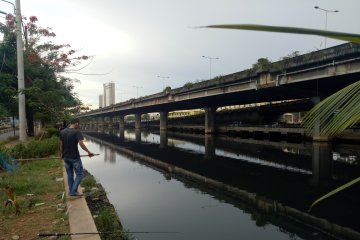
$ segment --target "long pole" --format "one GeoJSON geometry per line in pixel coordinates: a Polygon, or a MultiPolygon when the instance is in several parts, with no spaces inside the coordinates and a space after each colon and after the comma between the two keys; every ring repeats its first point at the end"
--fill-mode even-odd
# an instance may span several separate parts
{"type": "MultiPolygon", "coordinates": [[[[313,7],[318,10],[321,10],[325,12],[325,32],[327,29],[327,25],[328,13],[331,12],[336,13],[340,11],[336,10],[330,10],[322,8],[318,6],[313,7]]],[[[327,44],[327,39],[326,36],[324,41],[325,43],[325,49],[327,44]]]]}
{"type": "Polygon", "coordinates": [[[20,0],[16,0],[16,27],[17,49],[17,57],[18,83],[18,87],[19,121],[19,138],[20,142],[25,142],[27,139],[26,128],[27,128],[25,108],[25,96],[23,92],[24,88],[25,88],[24,77],[24,70],[23,49],[22,32],[21,23],[22,19],[21,18],[20,4],[20,0]]]}
{"type": "Polygon", "coordinates": [[[212,74],[211,69],[212,71],[212,60],[217,60],[220,58],[216,57],[212,57],[202,56],[204,58],[210,59],[209,60],[210,65],[209,63],[210,67],[209,65],[210,69],[209,70],[210,75],[209,73],[210,77],[209,75],[210,78],[209,78],[211,81],[212,74]]]}
{"type": "Polygon", "coordinates": [[[163,88],[164,91],[165,87],[164,81],[165,79],[169,79],[171,77],[167,76],[163,76],[157,75],[158,78],[162,78],[163,88]]]}

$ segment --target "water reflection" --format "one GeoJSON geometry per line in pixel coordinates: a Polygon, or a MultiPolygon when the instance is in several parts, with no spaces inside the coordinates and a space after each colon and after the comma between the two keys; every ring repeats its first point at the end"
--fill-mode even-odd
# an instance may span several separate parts
{"type": "Polygon", "coordinates": [[[316,186],[329,186],[331,183],[333,171],[333,165],[332,152],[330,146],[330,144],[326,142],[314,142],[313,144],[312,167],[312,173],[311,184],[315,185],[316,186]]]}
{"type": "MultiPolygon", "coordinates": [[[[310,145],[279,145],[254,143],[238,140],[221,139],[212,137],[182,135],[166,133],[167,134],[142,133],[139,142],[134,131],[125,131],[123,140],[118,134],[88,134],[104,149],[109,149],[132,161],[141,162],[135,160],[132,154],[120,149],[125,149],[158,159],[163,163],[170,164],[162,168],[161,180],[157,179],[157,185],[170,184],[180,181],[188,188],[195,192],[207,195],[205,203],[201,203],[201,209],[223,208],[223,203],[230,203],[237,208],[250,214],[258,226],[269,226],[269,221],[271,228],[277,226],[287,233],[285,239],[295,232],[289,229],[298,229],[294,231],[301,236],[306,230],[296,225],[288,226],[286,220],[278,220],[279,216],[270,214],[269,210],[274,211],[280,203],[305,211],[315,199],[332,189],[357,176],[359,171],[358,152],[354,150],[345,152],[332,152],[330,144],[310,145]],[[222,185],[222,191],[206,187],[211,179],[241,189],[249,193],[256,193],[256,199],[259,209],[254,211],[253,206],[245,203],[224,191],[226,187],[222,185]],[[176,166],[189,172],[195,174],[206,177],[205,184],[200,184],[172,174],[176,169],[172,166],[176,166]],[[347,159],[353,159],[351,163],[347,159]]],[[[356,217],[359,212],[359,206],[348,206],[347,200],[341,199],[331,205],[327,210],[340,206],[346,206],[352,210],[353,214],[346,209],[346,215],[339,219],[339,212],[345,209],[332,210],[334,216],[327,216],[330,220],[342,225],[349,226],[356,229],[356,224],[351,224],[350,217],[356,217]]],[[[169,189],[156,197],[164,196],[166,200],[172,195],[176,194],[173,189],[169,189]]],[[[138,190],[146,193],[161,191],[153,186],[149,186],[145,189],[138,190]]],[[[186,205],[193,204],[193,199],[186,200],[180,196],[172,201],[185,201],[186,205]]],[[[357,202],[350,191],[341,198],[350,199],[353,203],[357,202]]],[[[125,182],[142,185],[146,180],[132,179],[125,182]]],[[[118,178],[123,174],[129,177],[129,173],[118,172],[111,181],[119,182],[118,178]]],[[[321,217],[325,210],[315,209],[315,214],[321,217]]],[[[132,172],[138,177],[142,178],[141,172],[132,172]]],[[[224,216],[225,212],[221,211],[215,216],[224,216]]],[[[176,218],[183,215],[176,211],[176,218]]],[[[134,166],[127,169],[133,171],[134,166]]],[[[142,209],[148,213],[150,209],[142,209]]],[[[112,191],[116,189],[122,189],[116,186],[112,191]]],[[[202,234],[199,239],[205,239],[202,234]]],[[[118,161],[116,165],[123,164],[118,161]]],[[[317,239],[312,237],[305,237],[311,239],[317,239]]],[[[101,183],[103,177],[99,177],[101,183]]],[[[177,187],[175,191],[180,191],[177,187]]],[[[180,211],[185,211],[186,207],[180,211]]]]}

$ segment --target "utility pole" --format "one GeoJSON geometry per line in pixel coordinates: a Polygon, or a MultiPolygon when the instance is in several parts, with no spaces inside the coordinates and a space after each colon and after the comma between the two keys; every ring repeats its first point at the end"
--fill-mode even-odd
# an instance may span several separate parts
{"type": "Polygon", "coordinates": [[[19,138],[20,142],[25,142],[27,139],[26,127],[27,125],[26,119],[25,102],[25,95],[23,92],[24,88],[25,90],[24,75],[24,67],[23,52],[22,29],[21,25],[22,21],[21,13],[20,8],[20,0],[16,0],[16,27],[17,49],[17,53],[18,87],[18,91],[19,113],[19,138]]]}

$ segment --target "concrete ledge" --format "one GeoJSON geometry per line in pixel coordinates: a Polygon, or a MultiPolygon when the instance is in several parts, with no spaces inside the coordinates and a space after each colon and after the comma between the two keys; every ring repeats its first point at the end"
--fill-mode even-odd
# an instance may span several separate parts
{"type": "MultiPolygon", "coordinates": [[[[69,192],[68,188],[67,179],[67,175],[64,166],[63,168],[63,172],[65,188],[65,193],[67,200],[67,206],[69,218],[70,232],[75,234],[82,233],[97,233],[98,231],[95,224],[92,216],[86,202],[85,197],[81,197],[75,198],[69,197],[67,193],[69,192]]],[[[71,238],[75,240],[81,239],[94,240],[102,240],[98,234],[82,234],[84,235],[78,234],[80,235],[72,235],[71,238]]],[[[79,192],[83,192],[81,188],[79,188],[79,192]]]]}

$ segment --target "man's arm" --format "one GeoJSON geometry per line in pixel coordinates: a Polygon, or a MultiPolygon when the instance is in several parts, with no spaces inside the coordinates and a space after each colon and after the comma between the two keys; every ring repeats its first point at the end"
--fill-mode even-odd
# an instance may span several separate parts
{"type": "Polygon", "coordinates": [[[83,141],[84,140],[80,140],[79,143],[80,147],[85,151],[87,152],[89,157],[93,157],[95,155],[89,151],[83,141]]]}

